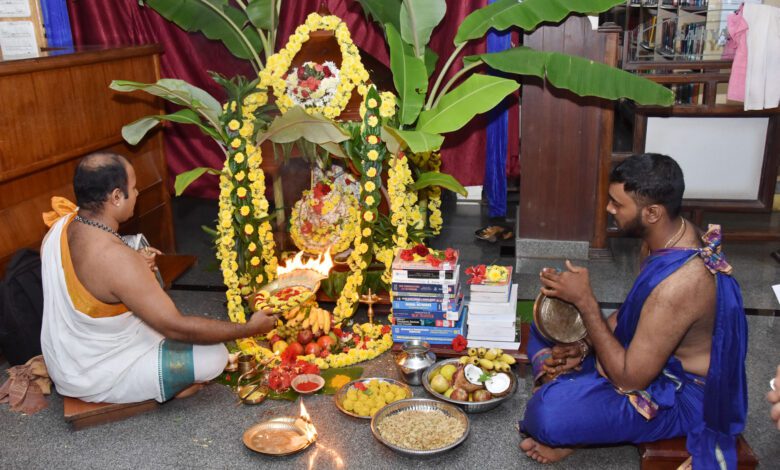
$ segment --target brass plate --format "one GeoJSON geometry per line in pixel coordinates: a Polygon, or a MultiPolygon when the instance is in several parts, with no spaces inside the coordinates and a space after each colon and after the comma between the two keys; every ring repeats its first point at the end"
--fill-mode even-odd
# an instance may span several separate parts
{"type": "Polygon", "coordinates": [[[402,382],[389,378],[373,377],[368,378],[363,378],[352,381],[344,385],[338,390],[334,396],[335,403],[338,409],[345,414],[357,418],[370,420],[373,416],[362,416],[347,410],[343,407],[343,402],[346,397],[348,390],[358,383],[362,383],[366,385],[372,380],[376,380],[380,382],[384,382],[401,387],[407,392],[407,399],[412,398],[413,396],[413,392],[411,388],[402,382]]]}
{"type": "Polygon", "coordinates": [[[296,417],[277,417],[258,423],[246,430],[243,436],[243,442],[249,449],[266,455],[279,456],[284,456],[293,454],[301,451],[309,447],[315,440],[307,441],[304,433],[300,428],[295,425],[296,417]]]}
{"type": "MultiPolygon", "coordinates": [[[[300,286],[309,289],[311,292],[307,297],[299,299],[296,303],[287,306],[288,311],[303,304],[314,297],[320,286],[320,282],[324,277],[319,273],[309,269],[298,269],[289,273],[283,275],[270,283],[260,287],[258,291],[266,291],[272,295],[276,292],[285,288],[295,286],[300,286]]],[[[254,310],[256,301],[255,294],[250,296],[250,307],[254,310]]],[[[281,313],[285,311],[278,307],[272,307],[273,313],[281,313]]]]}
{"type": "Polygon", "coordinates": [[[558,299],[539,294],[535,301],[533,310],[534,322],[538,330],[543,336],[549,340],[561,343],[572,343],[584,338],[588,334],[579,312],[574,305],[558,299]]]}

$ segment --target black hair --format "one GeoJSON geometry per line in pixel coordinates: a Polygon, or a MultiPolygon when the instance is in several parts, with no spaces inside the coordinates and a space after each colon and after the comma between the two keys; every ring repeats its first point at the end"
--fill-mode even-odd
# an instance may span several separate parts
{"type": "Polygon", "coordinates": [[[676,218],[680,212],[685,185],[682,170],[675,160],[668,156],[655,153],[645,153],[637,155],[633,155],[615,167],[610,174],[610,183],[623,183],[625,192],[631,193],[638,205],[655,204],[663,205],[671,219],[676,218]]]}
{"type": "Polygon", "coordinates": [[[117,188],[128,198],[128,176],[126,167],[129,163],[126,158],[119,154],[108,152],[98,152],[86,156],[81,160],[76,169],[73,182],[77,205],[81,208],[93,212],[101,212],[103,203],[107,200],[111,192],[117,188]]]}

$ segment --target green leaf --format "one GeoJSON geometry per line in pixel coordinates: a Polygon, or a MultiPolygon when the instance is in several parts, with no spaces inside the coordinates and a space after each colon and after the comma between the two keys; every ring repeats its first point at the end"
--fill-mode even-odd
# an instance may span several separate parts
{"type": "Polygon", "coordinates": [[[220,175],[222,171],[208,167],[199,167],[188,171],[178,174],[175,181],[175,192],[176,196],[180,196],[187,187],[193,182],[206,173],[214,175],[220,175]]]}
{"type": "Polygon", "coordinates": [[[165,120],[173,122],[196,125],[206,134],[218,141],[221,140],[220,135],[213,129],[204,125],[196,113],[189,109],[183,109],[175,113],[164,115],[154,115],[141,118],[130,124],[123,126],[122,131],[123,138],[131,145],[136,145],[146,134],[150,130],[156,126],[161,121],[165,120]]]}
{"type": "Polygon", "coordinates": [[[342,159],[348,158],[341,148],[340,145],[334,142],[324,142],[318,145],[331,154],[342,159]]]}
{"type": "Polygon", "coordinates": [[[436,66],[439,56],[435,51],[430,48],[425,48],[424,61],[428,77],[430,78],[435,70],[436,66]]]}
{"type": "Polygon", "coordinates": [[[385,127],[388,132],[406,143],[410,150],[415,153],[420,153],[434,151],[439,149],[444,141],[444,136],[437,134],[433,134],[421,131],[411,130],[401,130],[386,126],[385,127]]]}
{"type": "Polygon", "coordinates": [[[325,385],[320,393],[327,395],[334,395],[340,388],[333,385],[332,382],[335,377],[339,375],[343,375],[349,377],[350,381],[359,379],[362,376],[364,368],[353,366],[352,367],[338,368],[331,368],[322,370],[320,375],[325,381],[325,385]]]}
{"type": "Polygon", "coordinates": [[[401,0],[358,0],[364,11],[376,22],[383,26],[388,23],[393,25],[396,31],[401,30],[400,21],[401,0]]]}
{"type": "Polygon", "coordinates": [[[246,9],[246,15],[255,27],[268,31],[276,28],[278,21],[278,17],[274,0],[251,0],[246,9]]]}
{"type": "Polygon", "coordinates": [[[402,124],[410,124],[414,122],[423,106],[428,83],[426,68],[423,59],[415,56],[410,46],[404,43],[393,26],[388,23],[385,27],[390,51],[391,67],[394,84],[400,96],[399,119],[402,124]]]}
{"type": "Polygon", "coordinates": [[[382,140],[385,144],[389,152],[397,155],[399,151],[403,150],[405,142],[400,137],[397,133],[397,129],[396,129],[386,125],[381,128],[380,135],[382,140]]]}
{"type": "Polygon", "coordinates": [[[400,11],[400,30],[401,36],[405,42],[412,45],[416,57],[422,58],[425,51],[425,47],[429,42],[432,31],[442,20],[446,12],[446,5],[445,0],[403,0],[400,11]]]}
{"type": "Polygon", "coordinates": [[[295,141],[301,138],[313,143],[320,144],[328,142],[341,142],[349,138],[349,135],[334,122],[318,114],[311,115],[305,112],[303,108],[295,106],[282,115],[276,118],[266,132],[258,137],[258,145],[267,140],[277,143],[286,143],[295,141]]]}
{"type": "Polygon", "coordinates": [[[460,25],[454,40],[455,45],[459,46],[466,41],[482,37],[491,28],[502,31],[514,26],[521,28],[526,32],[530,32],[543,23],[550,23],[557,24],[572,13],[598,13],[606,11],[617,5],[624,4],[625,0],[525,0],[521,2],[514,0],[497,0],[497,1],[473,12],[466,17],[460,25]]]}
{"type": "Polygon", "coordinates": [[[235,57],[252,60],[256,53],[262,50],[262,45],[258,33],[253,28],[244,12],[229,5],[227,0],[144,0],[144,3],[156,11],[162,16],[184,30],[190,32],[202,32],[208,39],[221,41],[235,57]]]}
{"type": "Polygon", "coordinates": [[[431,186],[437,186],[448,189],[464,196],[467,196],[467,190],[451,175],[439,172],[423,172],[417,177],[415,183],[411,186],[415,190],[419,190],[431,186]]]}
{"type": "Polygon", "coordinates": [[[520,85],[512,80],[480,74],[473,74],[457,87],[440,98],[436,106],[421,113],[418,121],[417,130],[435,134],[440,134],[454,131],[460,129],[477,114],[485,112],[495,107],[505,97],[518,89],[520,85]]]}
{"type": "Polygon", "coordinates": [[[557,52],[539,51],[523,46],[500,52],[465,57],[464,62],[483,61],[491,67],[504,72],[535,76],[546,79],[555,87],[569,90],[580,96],[595,96],[612,100],[623,98],[629,98],[641,105],[672,105],[674,101],[674,93],[668,88],[637,75],[597,62],[583,58],[557,52]]]}
{"type": "Polygon", "coordinates": [[[122,92],[141,91],[157,96],[179,105],[188,107],[205,116],[215,128],[218,124],[222,109],[220,103],[206,91],[179,79],[162,79],[153,84],[122,80],[113,80],[109,87],[114,90],[122,92]]]}

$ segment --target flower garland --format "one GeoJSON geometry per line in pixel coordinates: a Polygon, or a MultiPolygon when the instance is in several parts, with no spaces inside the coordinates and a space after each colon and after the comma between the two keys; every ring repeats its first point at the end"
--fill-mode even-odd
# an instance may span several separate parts
{"type": "Polygon", "coordinates": [[[365,323],[360,325],[353,325],[353,331],[355,336],[360,338],[355,347],[338,354],[331,354],[323,358],[312,355],[303,356],[299,356],[299,358],[313,363],[321,369],[344,367],[360,362],[373,359],[391,348],[393,343],[390,325],[384,325],[365,323]]]}
{"type": "Polygon", "coordinates": [[[333,15],[323,16],[316,13],[312,13],[307,16],[305,23],[297,27],[294,33],[290,37],[285,47],[268,59],[266,66],[260,73],[260,82],[257,87],[271,87],[276,98],[276,104],[283,114],[295,104],[287,92],[286,74],[290,67],[292,60],[301,48],[304,43],[308,41],[311,32],[322,30],[333,31],[339,45],[342,55],[342,61],[339,67],[339,81],[332,99],[323,106],[316,106],[304,107],[308,113],[319,113],[331,119],[337,118],[347,105],[356,86],[361,96],[365,96],[368,88],[366,83],[370,78],[360,59],[359,51],[352,41],[347,25],[338,17],[333,15]]]}
{"type": "MultiPolygon", "coordinates": [[[[443,219],[441,209],[441,187],[437,186],[429,187],[428,196],[429,198],[428,207],[430,214],[428,219],[430,227],[434,236],[440,234],[443,223],[443,219]]],[[[431,171],[439,172],[441,165],[441,156],[439,152],[432,152],[429,162],[429,167],[431,171]]]]}
{"type": "Polygon", "coordinates": [[[327,61],[322,64],[309,61],[299,67],[291,69],[286,77],[287,94],[295,105],[306,107],[323,107],[331,101],[335,95],[339,81],[340,71],[332,61],[327,61]]]}

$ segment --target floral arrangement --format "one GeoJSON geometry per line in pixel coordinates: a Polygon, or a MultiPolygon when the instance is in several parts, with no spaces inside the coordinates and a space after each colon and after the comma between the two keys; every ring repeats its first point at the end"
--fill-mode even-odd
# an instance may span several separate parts
{"type": "Polygon", "coordinates": [[[467,340],[464,336],[459,334],[452,340],[451,344],[451,348],[456,352],[461,352],[465,350],[468,344],[467,340]]]}
{"type": "Polygon", "coordinates": [[[479,265],[471,266],[465,270],[465,274],[469,275],[468,284],[497,283],[502,283],[507,280],[509,273],[508,267],[497,265],[487,265],[481,264],[479,265]]]}
{"type": "Polygon", "coordinates": [[[290,70],[285,79],[287,87],[286,94],[294,104],[306,108],[313,107],[322,108],[331,102],[336,94],[339,83],[339,68],[331,61],[327,61],[322,64],[308,61],[301,66],[290,70]]]}
{"type": "Polygon", "coordinates": [[[328,249],[335,254],[342,253],[350,247],[360,226],[359,206],[357,200],[350,190],[330,181],[319,181],[313,189],[304,191],[302,197],[292,208],[290,232],[293,241],[298,248],[310,253],[321,253],[328,249]]]}
{"type": "Polygon", "coordinates": [[[448,248],[445,250],[435,250],[427,247],[423,244],[418,244],[408,249],[401,250],[399,254],[400,259],[407,262],[416,262],[430,265],[436,268],[440,267],[443,262],[448,262],[454,264],[457,260],[458,255],[457,251],[452,248],[448,248]]]}

